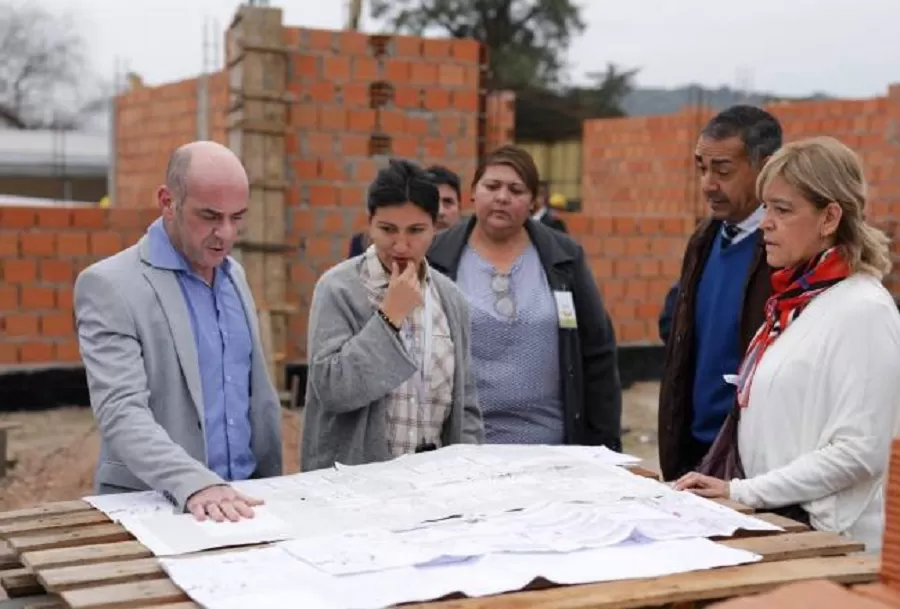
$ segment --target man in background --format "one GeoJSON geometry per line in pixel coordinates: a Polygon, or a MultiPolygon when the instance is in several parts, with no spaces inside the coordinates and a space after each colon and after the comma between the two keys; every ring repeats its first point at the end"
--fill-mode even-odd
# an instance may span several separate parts
{"type": "Polygon", "coordinates": [[[661,469],[666,480],[673,480],[696,468],[710,448],[734,404],[735,388],[724,380],[723,375],[735,375],[751,339],[764,320],[764,305],[771,292],[770,269],[766,263],[759,226],[764,212],[756,195],[756,179],[766,160],[782,146],[782,129],[776,118],[759,107],[739,105],[724,110],[710,120],[701,133],[695,149],[695,161],[700,177],[701,188],[712,214],[699,225],[686,246],[680,279],[667,296],[672,313],[661,318],[661,332],[667,339],[659,408],[659,452],[661,469]]]}
{"type": "Polygon", "coordinates": [[[567,228],[563,220],[554,215],[550,209],[550,184],[547,180],[539,182],[537,195],[534,200],[534,206],[532,218],[550,227],[565,233],[567,232],[567,228]]]}
{"type": "Polygon", "coordinates": [[[460,220],[461,187],[461,180],[459,175],[440,165],[434,165],[425,169],[432,182],[438,187],[440,199],[440,210],[436,225],[439,232],[456,224],[460,220]]]}
{"type": "MultiPolygon", "coordinates": [[[[433,183],[438,187],[440,199],[440,207],[436,227],[438,232],[450,227],[457,223],[460,217],[461,189],[461,180],[459,175],[441,165],[434,165],[427,168],[426,172],[433,183]]],[[[348,259],[363,253],[368,246],[368,235],[364,232],[355,234],[351,237],[348,254],[348,259]]]]}

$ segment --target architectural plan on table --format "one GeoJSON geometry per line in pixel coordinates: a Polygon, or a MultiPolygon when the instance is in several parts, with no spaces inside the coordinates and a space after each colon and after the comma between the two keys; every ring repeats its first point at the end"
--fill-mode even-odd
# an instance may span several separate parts
{"type": "Polygon", "coordinates": [[[126,496],[93,504],[121,523],[158,557],[174,582],[205,607],[224,608],[237,597],[244,603],[282,593],[311,607],[366,608],[433,598],[459,590],[471,596],[518,590],[539,575],[557,583],[580,583],[659,575],[751,562],[760,558],[748,552],[726,548],[703,538],[732,535],[736,530],[781,530],[773,525],[632,473],[621,467],[637,460],[596,447],[458,445],[375,464],[337,467],[320,471],[235,483],[239,490],[266,501],[253,520],[234,523],[195,522],[192,516],[161,508],[154,494],[135,493],[130,507],[126,496]],[[260,543],[273,542],[269,547],[186,557],[182,555],[208,549],[260,543]],[[239,570],[245,560],[268,567],[239,570]],[[236,581],[224,575],[231,567],[241,574],[236,581]],[[242,594],[232,593],[231,586],[240,586],[242,594]]]}

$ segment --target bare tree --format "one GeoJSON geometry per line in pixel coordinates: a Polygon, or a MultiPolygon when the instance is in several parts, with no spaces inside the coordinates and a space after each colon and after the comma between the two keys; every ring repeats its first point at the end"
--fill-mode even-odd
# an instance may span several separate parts
{"type": "Polygon", "coordinates": [[[89,71],[86,56],[86,43],[71,17],[55,15],[31,3],[18,3],[11,0],[0,0],[0,124],[19,129],[55,128],[70,129],[77,127],[85,112],[96,108],[105,91],[89,71]]]}

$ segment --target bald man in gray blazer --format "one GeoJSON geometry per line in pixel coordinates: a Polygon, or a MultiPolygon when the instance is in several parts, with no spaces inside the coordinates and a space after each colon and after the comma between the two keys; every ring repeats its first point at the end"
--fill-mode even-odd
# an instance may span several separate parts
{"type": "Polygon", "coordinates": [[[198,519],[235,520],[253,515],[252,507],[261,502],[231,488],[230,481],[281,475],[280,403],[266,366],[253,299],[243,269],[229,254],[248,210],[249,186],[243,166],[229,149],[211,142],[195,142],[176,150],[170,161],[165,184],[156,192],[161,214],[137,244],[80,272],[75,285],[75,317],[80,348],[87,375],[91,404],[101,437],[101,452],[95,475],[96,492],[103,493],[156,489],[181,509],[191,511],[198,519]]]}

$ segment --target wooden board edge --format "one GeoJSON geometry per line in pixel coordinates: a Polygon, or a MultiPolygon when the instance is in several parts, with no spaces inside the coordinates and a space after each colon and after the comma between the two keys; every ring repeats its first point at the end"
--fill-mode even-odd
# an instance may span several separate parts
{"type": "Polygon", "coordinates": [[[758,563],[645,579],[636,579],[576,586],[566,586],[537,591],[516,592],[485,598],[468,599],[406,604],[403,609],[497,609],[512,607],[544,606],[559,609],[634,609],[669,605],[673,603],[709,601],[761,593],[786,584],[813,579],[825,579],[846,585],[874,581],[878,576],[878,560],[868,556],[840,556],[825,558],[811,558],[783,561],[758,563]]]}
{"type": "Polygon", "coordinates": [[[33,507],[25,508],[4,512],[0,512],[0,524],[21,520],[25,520],[82,511],[91,511],[96,510],[90,504],[81,499],[67,501],[55,502],[33,507]]]}

